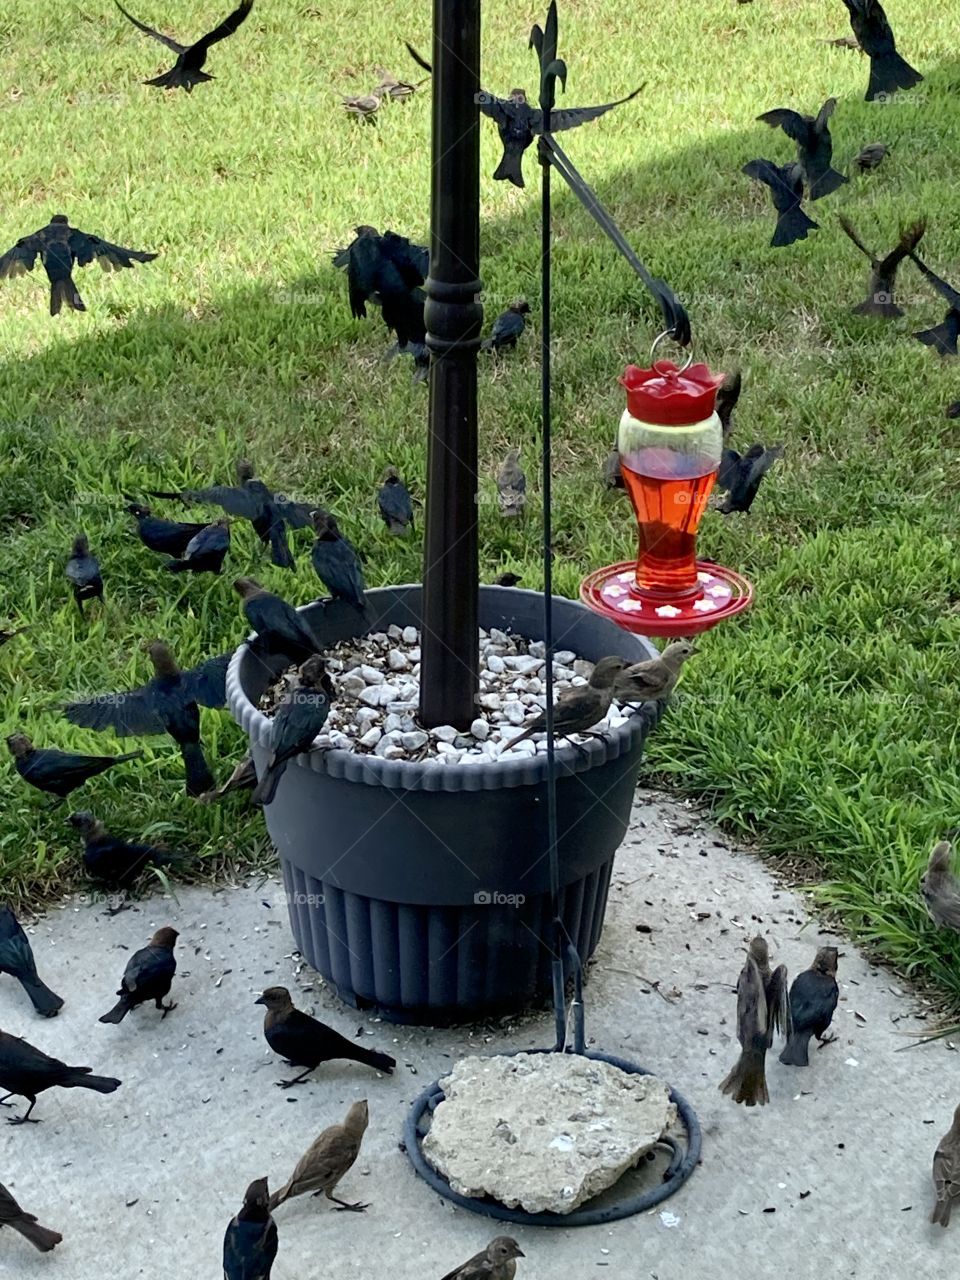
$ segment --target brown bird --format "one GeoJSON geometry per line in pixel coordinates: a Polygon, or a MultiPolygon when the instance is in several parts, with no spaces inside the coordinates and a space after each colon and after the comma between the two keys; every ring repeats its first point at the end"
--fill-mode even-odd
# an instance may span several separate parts
{"type": "Polygon", "coordinates": [[[364,1133],[368,1125],[368,1102],[363,1100],[352,1103],[344,1122],[329,1126],[320,1133],[297,1164],[288,1182],[270,1197],[269,1206],[270,1212],[291,1197],[311,1193],[317,1196],[322,1193],[342,1210],[364,1211],[369,1205],[343,1202],[333,1194],[340,1180],[356,1161],[364,1133]]]}
{"type": "Polygon", "coordinates": [[[861,172],[877,168],[889,152],[889,145],[878,142],[867,144],[854,158],[854,163],[861,172]]]}
{"type": "Polygon", "coordinates": [[[799,974],[790,988],[790,1014],[792,1026],[786,1045],[778,1058],[783,1065],[809,1066],[808,1048],[811,1035],[816,1035],[821,1047],[837,1037],[825,1038],[839,999],[839,990],[836,978],[838,959],[837,947],[829,946],[818,948],[811,968],[799,974]]]}
{"type": "Polygon", "coordinates": [[[323,1062],[338,1059],[355,1061],[387,1074],[391,1073],[397,1064],[394,1058],[378,1051],[366,1049],[296,1008],[288,990],[282,987],[272,987],[265,990],[255,1003],[265,1005],[264,1034],[269,1046],[292,1065],[306,1068],[293,1080],[276,1082],[279,1087],[289,1087],[300,1082],[323,1062]]]}
{"type": "Polygon", "coordinates": [[[786,966],[781,965],[771,972],[769,960],[769,951],[767,941],[760,935],[756,935],[749,944],[749,952],[757,965],[763,983],[768,1012],[768,1033],[767,1048],[771,1048],[774,1030],[787,1039],[792,1030],[792,1018],[788,993],[789,982],[786,966]]]}
{"type": "Polygon", "coordinates": [[[960,882],[951,870],[951,844],[947,841],[941,841],[935,846],[930,855],[927,869],[920,881],[920,892],[929,915],[937,926],[960,930],[960,882]]]}
{"type": "MultiPolygon", "coordinates": [[[[557,698],[554,708],[554,732],[557,739],[579,733],[586,733],[606,716],[614,696],[614,687],[617,677],[628,665],[624,659],[614,656],[609,656],[598,660],[587,685],[570,687],[557,698]]],[[[546,730],[546,712],[542,710],[521,734],[510,741],[504,751],[508,751],[521,742],[546,730]]]]}
{"type": "Polygon", "coordinates": [[[516,517],[520,515],[526,503],[526,477],[519,463],[519,450],[511,448],[506,455],[497,475],[498,501],[501,514],[506,517],[516,517]]]}
{"type": "Polygon", "coordinates": [[[63,1238],[61,1234],[39,1224],[36,1216],[22,1210],[13,1195],[0,1183],[0,1227],[10,1226],[32,1244],[38,1251],[45,1252],[51,1251],[63,1238]]]}
{"type": "Polygon", "coordinates": [[[732,1095],[735,1102],[750,1106],[767,1104],[769,1097],[765,1076],[765,1057],[772,1043],[775,1028],[785,1033],[790,1026],[787,996],[787,970],[782,964],[771,975],[767,946],[764,938],[756,937],[751,942],[746,960],[737,983],[737,1037],[742,1049],[738,1061],[719,1087],[722,1093],[732,1095]]]}
{"type": "Polygon", "coordinates": [[[382,67],[376,67],[375,71],[380,77],[380,82],[374,91],[377,96],[391,100],[403,100],[413,96],[418,88],[427,82],[428,76],[416,82],[407,82],[396,78],[387,70],[382,67]]]}
{"type": "Polygon", "coordinates": [[[898,243],[894,249],[881,260],[862,243],[851,223],[841,214],[838,219],[843,230],[864,255],[870,259],[872,270],[866,299],[851,309],[854,313],[893,318],[901,316],[905,313],[894,301],[895,278],[900,263],[911,254],[923,236],[927,225],[922,218],[901,232],[898,243]]]}
{"type": "Polygon", "coordinates": [[[248,753],[238,763],[227,781],[221,786],[214,790],[207,791],[197,797],[198,803],[211,804],[216,802],[232,791],[244,789],[253,789],[257,783],[257,775],[252,755],[248,753]]]}
{"type": "Polygon", "coordinates": [[[516,1258],[525,1256],[515,1239],[508,1236],[498,1236],[491,1241],[486,1248],[458,1267],[446,1274],[441,1280],[514,1280],[516,1273],[516,1258]]]}
{"type": "Polygon", "coordinates": [[[935,1186],[936,1198],[930,1221],[945,1228],[949,1223],[954,1204],[960,1201],[960,1105],[955,1110],[951,1127],[942,1137],[934,1155],[932,1174],[935,1186]]]}
{"type": "Polygon", "coordinates": [[[376,114],[380,107],[383,96],[377,92],[368,95],[356,96],[342,96],[342,104],[345,111],[353,116],[362,123],[377,124],[376,114]]]}
{"type": "Polygon", "coordinates": [[[826,38],[818,40],[819,43],[823,43],[833,47],[850,49],[854,51],[862,51],[859,41],[856,37],[851,35],[835,38],[826,38]]]}
{"type": "Polygon", "coordinates": [[[626,666],[617,677],[614,685],[613,698],[622,703],[642,703],[666,698],[671,694],[677,682],[684,662],[698,652],[691,641],[679,640],[668,644],[659,657],[626,666]]]}
{"type": "Polygon", "coordinates": [[[494,585],[498,585],[506,587],[515,587],[523,580],[521,575],[516,574],[510,571],[506,571],[498,575],[494,580],[494,585]]]}

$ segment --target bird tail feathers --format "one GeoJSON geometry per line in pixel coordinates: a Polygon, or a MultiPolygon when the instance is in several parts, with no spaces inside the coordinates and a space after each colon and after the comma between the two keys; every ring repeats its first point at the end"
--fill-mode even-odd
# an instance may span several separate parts
{"type": "Polygon", "coordinates": [[[73,1068],[67,1076],[58,1082],[62,1087],[69,1088],[77,1087],[90,1089],[103,1094],[113,1093],[121,1084],[121,1080],[92,1074],[90,1068],[73,1068]]]}
{"type": "Polygon", "coordinates": [[[795,1032],[788,1040],[778,1059],[782,1064],[801,1067],[809,1065],[808,1049],[809,1045],[809,1034],[795,1032]]]}
{"type": "Polygon", "coordinates": [[[206,761],[202,747],[199,743],[182,743],[181,751],[185,769],[187,794],[196,797],[216,787],[216,781],[206,761]]]}
{"type": "Polygon", "coordinates": [[[69,275],[66,279],[51,281],[50,313],[53,317],[59,314],[64,303],[71,309],[78,311],[85,311],[86,307],[71,277],[69,275]]]}
{"type": "Polygon", "coordinates": [[[725,1094],[732,1095],[735,1102],[750,1106],[768,1104],[769,1096],[765,1076],[765,1054],[743,1051],[734,1067],[721,1084],[719,1089],[725,1094]]]}
{"type": "Polygon", "coordinates": [[[771,245],[775,247],[783,247],[806,238],[810,230],[819,229],[819,224],[809,217],[799,204],[779,216],[771,245]]]}
{"type": "Polygon", "coordinates": [[[286,768],[287,761],[275,762],[272,758],[268,763],[251,796],[251,804],[268,806],[274,799],[279,782],[286,768]]]}
{"type": "Polygon", "coordinates": [[[871,58],[870,78],[866,97],[868,101],[874,100],[881,95],[893,94],[898,89],[908,89],[923,81],[923,76],[918,72],[898,53],[894,51],[871,58]]]}
{"type": "Polygon", "coordinates": [[[49,1252],[64,1239],[61,1234],[45,1227],[38,1223],[34,1215],[24,1213],[18,1218],[10,1221],[9,1225],[42,1252],[49,1252]]]}
{"type": "Polygon", "coordinates": [[[45,983],[37,977],[20,979],[24,990],[32,1002],[37,1013],[49,1017],[55,1015],[64,1004],[64,1000],[47,987],[45,983]]]}
{"type": "Polygon", "coordinates": [[[99,1022],[107,1024],[117,1024],[121,1023],[131,1007],[125,993],[112,1009],[99,1018],[99,1022]]]}

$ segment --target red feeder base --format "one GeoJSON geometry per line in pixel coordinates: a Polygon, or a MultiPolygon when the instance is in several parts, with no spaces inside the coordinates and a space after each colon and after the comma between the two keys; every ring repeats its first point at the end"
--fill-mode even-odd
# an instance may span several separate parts
{"type": "Polygon", "coordinates": [[[649,599],[639,594],[635,584],[635,561],[623,562],[600,569],[588,576],[581,584],[580,598],[589,608],[631,632],[643,635],[687,636],[700,633],[745,610],[752,603],[753,587],[749,581],[731,569],[709,561],[697,560],[699,591],[696,595],[661,601],[649,599]]]}

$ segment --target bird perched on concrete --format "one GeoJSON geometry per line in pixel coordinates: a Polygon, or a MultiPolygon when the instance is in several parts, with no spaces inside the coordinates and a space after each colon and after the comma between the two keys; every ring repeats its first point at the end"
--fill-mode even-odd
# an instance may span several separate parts
{"type": "MultiPolygon", "coordinates": [[[[494,180],[507,180],[522,189],[525,185],[522,170],[522,157],[537,135],[543,134],[543,114],[541,110],[528,105],[525,89],[515,87],[506,99],[482,90],[478,97],[480,112],[495,121],[503,148],[502,158],[493,175],[494,180]]],[[[644,86],[642,85],[620,100],[598,106],[579,108],[557,108],[550,113],[550,134],[574,128],[596,118],[636,97],[644,86]]]]}
{"type": "Polygon", "coordinates": [[[486,1248],[444,1276],[442,1280],[514,1280],[516,1273],[516,1258],[525,1256],[514,1238],[506,1236],[498,1236],[492,1240],[486,1248]]]}
{"type": "Polygon", "coordinates": [[[783,447],[778,445],[767,448],[757,442],[742,455],[731,449],[724,449],[716,482],[717,490],[727,490],[727,496],[719,508],[722,515],[736,512],[749,513],[757,494],[762,480],[778,458],[783,457],[783,447]]]}
{"type": "Polygon", "coordinates": [[[835,191],[850,180],[832,167],[833,145],[828,123],[836,107],[836,98],[828,98],[816,118],[787,109],[775,109],[762,114],[756,118],[774,128],[782,128],[786,135],[797,144],[799,165],[811,200],[817,200],[835,191]]]}
{"type": "Polygon", "coordinates": [[[388,230],[381,235],[373,226],[361,225],[355,228],[355,239],[333,256],[333,265],[347,272],[351,313],[356,318],[365,318],[367,302],[380,306],[384,322],[397,338],[395,352],[413,355],[416,373],[425,374],[429,365],[424,314],[426,296],[422,288],[429,270],[429,252],[426,247],[412,243],[408,238],[388,230]]]}
{"type": "Polygon", "coordinates": [[[70,1067],[21,1039],[0,1030],[0,1088],[6,1091],[0,1105],[5,1105],[5,1099],[14,1095],[27,1099],[30,1104],[25,1116],[7,1119],[9,1124],[39,1123],[30,1118],[39,1094],[52,1087],[89,1089],[104,1094],[113,1093],[122,1083],[118,1079],[94,1075],[90,1067],[70,1067]]]}
{"type": "Polygon", "coordinates": [[[500,574],[494,579],[494,585],[509,587],[515,587],[523,580],[521,576],[508,571],[500,574]]]}
{"type": "Polygon", "coordinates": [[[362,612],[366,606],[364,578],[359,557],[351,542],[342,534],[333,515],[321,510],[314,512],[313,522],[317,538],[311,552],[311,561],[318,576],[333,598],[345,600],[362,612]]]}
{"type": "Polygon", "coordinates": [[[283,598],[267,591],[253,578],[237,578],[232,585],[241,599],[244,616],[256,633],[255,650],[268,655],[285,655],[292,661],[301,662],[318,651],[319,646],[316,638],[301,614],[283,598]]]}
{"type": "Polygon", "coordinates": [[[297,684],[285,692],[272,720],[269,757],[251,798],[253,804],[269,805],[274,799],[277,788],[291,758],[309,750],[326,722],[336,691],[321,656],[313,655],[300,667],[297,684]]]}
{"type": "Polygon", "coordinates": [[[253,0],[242,0],[239,6],[217,27],[189,46],[185,46],[153,29],[132,16],[115,0],[117,6],[126,18],[142,32],[161,43],[178,56],[171,70],[143,83],[165,89],[181,88],[190,94],[196,84],[214,79],[214,77],[202,71],[210,47],[234,33],[248,16],[253,6],[253,0]]]}
{"type": "Polygon", "coordinates": [[[931,852],[926,871],[920,879],[920,893],[928,913],[937,926],[960,930],[960,882],[951,870],[951,844],[945,840],[937,843],[931,852]]]}
{"type": "Polygon", "coordinates": [[[287,528],[310,528],[310,516],[313,506],[295,501],[280,493],[275,493],[257,476],[253,464],[243,457],[235,463],[236,486],[217,484],[203,488],[178,491],[153,491],[152,496],[177,500],[190,505],[215,505],[221,507],[227,515],[250,522],[261,544],[270,550],[272,563],[281,568],[293,568],[294,561],[287,539],[287,528]]]}
{"type": "Polygon", "coordinates": [[[786,1039],[792,1031],[792,1017],[788,993],[788,976],[786,966],[781,964],[771,972],[768,944],[763,936],[757,934],[750,942],[748,950],[758,968],[764,987],[764,992],[769,1013],[767,1047],[771,1048],[775,1029],[786,1039]]]}
{"type": "Polygon", "coordinates": [[[343,109],[361,123],[377,125],[377,113],[381,105],[383,94],[378,90],[369,94],[354,96],[350,95],[341,97],[343,109]]]}
{"type": "MultiPolygon", "coordinates": [[[[623,658],[608,655],[597,662],[586,686],[574,686],[564,691],[554,703],[554,735],[556,739],[587,733],[606,716],[613,699],[616,680],[629,665],[623,658]]],[[[535,735],[546,731],[546,712],[542,709],[520,735],[511,739],[504,751],[510,750],[519,743],[535,735]]]]}
{"type": "Polygon", "coordinates": [[[149,944],[135,952],[126,965],[117,994],[120,998],[114,1007],[98,1019],[102,1023],[121,1023],[128,1012],[145,1002],[153,1000],[156,1009],[162,1011],[161,1021],[177,1007],[175,1003],[163,1004],[163,998],[169,993],[177,967],[174,952],[178,932],[170,927],[162,927],[154,933],[149,944]]]}
{"type": "Polygon", "coordinates": [[[724,444],[733,433],[734,421],[734,412],[740,398],[742,387],[742,374],[740,370],[736,369],[726,375],[716,394],[716,411],[721,422],[724,444]]]}
{"type": "Polygon", "coordinates": [[[414,529],[414,515],[412,498],[394,466],[388,466],[384,471],[377,497],[378,509],[390,533],[399,536],[404,536],[414,529]]]}
{"type": "Polygon", "coordinates": [[[364,1134],[368,1125],[368,1104],[365,1099],[352,1104],[343,1122],[332,1125],[323,1130],[300,1159],[287,1183],[270,1197],[269,1207],[271,1212],[289,1198],[310,1193],[318,1196],[321,1192],[341,1210],[364,1211],[369,1205],[344,1202],[333,1194],[339,1182],[356,1161],[364,1134]]]}
{"type": "Polygon", "coordinates": [[[23,1210],[6,1187],[0,1184],[0,1227],[9,1226],[21,1235],[39,1251],[44,1252],[50,1251],[64,1239],[60,1233],[40,1225],[36,1216],[23,1210]]]}
{"type": "Polygon", "coordinates": [[[248,752],[238,763],[230,776],[223,785],[215,789],[204,793],[197,798],[200,803],[211,804],[220,800],[232,791],[253,789],[257,783],[257,775],[252,755],[248,752]]]}
{"type": "Polygon", "coordinates": [[[909,89],[923,80],[923,76],[908,64],[897,51],[894,35],[879,0],[843,0],[849,12],[851,26],[860,48],[870,59],[870,75],[865,100],[883,99],[901,89],[909,89]]]}
{"type": "Polygon", "coordinates": [[[91,554],[87,537],[81,534],[74,539],[70,558],[66,562],[65,575],[72,589],[75,600],[82,618],[84,614],[83,602],[94,599],[103,600],[103,583],[99,563],[95,556],[91,554]]]}
{"type": "Polygon", "coordinates": [[[205,661],[194,668],[183,671],[179,668],[168,645],[158,639],[146,646],[155,674],[146,685],[132,690],[101,695],[91,700],[68,705],[63,713],[70,722],[79,726],[100,731],[110,729],[119,737],[168,733],[179,746],[184,763],[187,794],[197,796],[217,785],[204,756],[200,735],[200,707],[217,708],[224,706],[226,670],[231,655],[227,654],[205,661]]]}
{"type": "Polygon", "coordinates": [[[7,736],[6,740],[17,772],[25,781],[39,790],[57,797],[54,807],[88,780],[105,772],[118,764],[142,757],[142,749],[116,756],[89,756],[70,753],[50,748],[36,748],[29,737],[21,732],[7,736]]]}
{"type": "Polygon", "coordinates": [[[136,519],[138,536],[143,544],[152,551],[176,557],[182,556],[188,545],[206,526],[202,524],[171,521],[154,516],[150,508],[137,502],[130,502],[125,508],[136,519]]]}
{"type": "Polygon", "coordinates": [[[814,1035],[822,1045],[831,1041],[825,1038],[839,999],[839,990],[836,978],[839,951],[834,947],[821,947],[817,951],[811,968],[799,974],[792,984],[789,997],[792,1030],[778,1061],[786,1065],[809,1066],[808,1050],[810,1037],[814,1035]]]}
{"type": "Polygon", "coordinates": [[[742,1103],[748,1106],[765,1105],[769,1100],[765,1076],[765,1059],[768,1046],[768,1036],[772,1038],[770,1019],[762,976],[753,955],[748,954],[737,983],[737,1037],[741,1047],[741,1053],[735,1065],[719,1086],[722,1093],[732,1095],[736,1103],[742,1103]]]}
{"type": "Polygon", "coordinates": [[[63,999],[53,992],[39,977],[29,940],[11,908],[5,904],[0,904],[0,973],[5,973],[18,980],[39,1015],[53,1018],[64,1004],[63,999]]]}
{"type": "Polygon", "coordinates": [[[854,158],[853,162],[860,172],[868,171],[879,167],[889,151],[889,146],[883,143],[876,142],[865,145],[854,158]]]}
{"type": "Polygon", "coordinates": [[[530,311],[529,303],[522,297],[516,299],[499,315],[494,323],[491,336],[481,342],[481,349],[498,352],[505,349],[515,349],[519,338],[523,334],[526,322],[525,317],[530,311]]]}
{"type": "Polygon", "coordinates": [[[147,844],[131,843],[108,833],[103,823],[88,811],[79,811],[68,816],[67,823],[79,832],[84,842],[83,861],[85,869],[91,878],[117,888],[124,889],[130,887],[148,866],[168,866],[182,862],[188,855],[147,844]]]}
{"type": "Polygon", "coordinates": [[[942,278],[934,274],[912,251],[909,256],[932,286],[949,302],[949,309],[940,325],[924,331],[916,332],[913,336],[926,345],[934,347],[942,357],[958,355],[958,336],[960,336],[960,294],[942,278]]]}
{"type": "Polygon", "coordinates": [[[169,571],[177,573],[183,572],[196,573],[209,572],[218,574],[222,571],[223,563],[230,546],[230,521],[224,517],[203,528],[188,544],[183,553],[182,558],[168,561],[163,567],[169,571]]]}
{"type": "Polygon", "coordinates": [[[934,1155],[932,1172],[935,1189],[935,1203],[930,1218],[930,1223],[948,1227],[953,1207],[960,1202],[960,1105],[955,1110],[951,1126],[941,1139],[934,1155]]]}
{"type": "Polygon", "coordinates": [[[0,629],[0,648],[16,637],[28,631],[30,627],[22,627],[11,630],[0,629]]]}
{"type": "Polygon", "coordinates": [[[498,504],[501,515],[510,518],[519,516],[526,503],[526,476],[519,463],[519,449],[509,449],[497,473],[498,504]]]}
{"type": "Polygon", "coordinates": [[[851,223],[841,214],[837,220],[847,235],[857,247],[871,261],[871,275],[866,299],[852,308],[854,313],[893,318],[904,315],[903,311],[894,301],[895,281],[898,268],[901,262],[910,255],[924,234],[927,225],[922,219],[901,231],[897,246],[881,260],[862,243],[851,223]]]}
{"type": "Polygon", "coordinates": [[[38,256],[50,283],[50,315],[58,315],[64,303],[73,310],[85,311],[86,307],[73,281],[72,272],[74,266],[87,266],[96,259],[104,271],[131,268],[135,262],[148,262],[158,257],[156,253],[127,249],[70,226],[66,215],[56,213],[48,226],[18,240],[14,246],[0,257],[0,278],[17,277],[32,271],[38,256]]]}
{"type": "Polygon", "coordinates": [[[223,1266],[224,1280],[270,1280],[271,1271],[278,1252],[278,1235],[276,1225],[270,1214],[268,1178],[260,1178],[251,1183],[246,1190],[243,1206],[227,1227],[223,1245],[223,1266]]]}
{"type": "Polygon", "coordinates": [[[659,657],[627,665],[617,676],[614,684],[613,697],[619,702],[629,704],[660,700],[669,697],[675,687],[684,663],[698,652],[692,642],[685,640],[677,640],[667,645],[659,657]]]}
{"type": "Polygon", "coordinates": [[[770,243],[771,247],[784,247],[806,238],[811,230],[819,230],[819,225],[807,215],[801,204],[804,190],[802,174],[799,165],[794,163],[781,167],[766,159],[755,159],[743,166],[742,173],[766,185],[770,190],[773,203],[778,215],[776,227],[770,243]]]}
{"type": "Polygon", "coordinates": [[[265,1005],[267,1010],[264,1021],[264,1035],[271,1049],[295,1067],[304,1067],[302,1073],[292,1080],[277,1082],[278,1087],[286,1088],[299,1083],[323,1062],[343,1059],[357,1062],[389,1075],[396,1066],[396,1060],[384,1053],[367,1049],[341,1035],[333,1029],[295,1008],[288,990],[282,987],[272,987],[265,990],[255,1003],[265,1005]]]}

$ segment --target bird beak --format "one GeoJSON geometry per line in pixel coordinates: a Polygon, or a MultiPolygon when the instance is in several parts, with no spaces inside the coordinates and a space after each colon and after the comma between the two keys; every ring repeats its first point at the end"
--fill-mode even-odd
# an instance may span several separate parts
{"type": "Polygon", "coordinates": [[[265,1005],[266,1002],[263,997],[259,997],[254,1003],[256,1005],[265,1005]]]}
{"type": "Polygon", "coordinates": [[[516,1252],[516,1256],[519,1257],[525,1257],[525,1255],[522,1250],[521,1251],[518,1246],[516,1252]]]}

